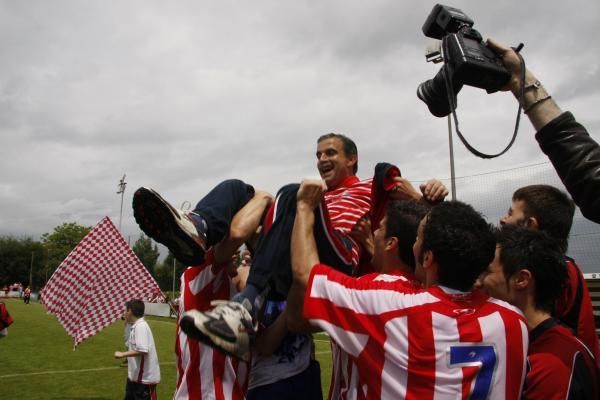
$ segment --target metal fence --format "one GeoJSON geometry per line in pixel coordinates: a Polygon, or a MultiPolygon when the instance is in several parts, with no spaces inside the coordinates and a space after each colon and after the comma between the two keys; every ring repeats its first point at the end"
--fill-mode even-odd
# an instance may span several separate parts
{"type": "MultiPolygon", "coordinates": [[[[510,206],[513,192],[520,187],[533,184],[549,184],[567,191],[549,162],[536,164],[468,176],[457,177],[455,181],[457,199],[471,204],[486,216],[490,222],[496,224],[507,211],[510,206]]],[[[600,273],[600,225],[589,221],[583,217],[577,208],[570,237],[568,255],[575,259],[583,272],[591,273],[593,272],[600,273]]],[[[441,180],[450,188],[450,178],[441,180]]]]}

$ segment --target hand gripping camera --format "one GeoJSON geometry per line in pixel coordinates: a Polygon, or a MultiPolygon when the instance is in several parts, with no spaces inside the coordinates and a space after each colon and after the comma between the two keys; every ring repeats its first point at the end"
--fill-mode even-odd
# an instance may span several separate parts
{"type": "Polygon", "coordinates": [[[434,116],[443,117],[451,113],[456,107],[456,96],[464,84],[484,89],[489,93],[495,92],[509,81],[511,74],[504,66],[498,56],[483,42],[481,34],[473,28],[474,22],[461,10],[439,4],[436,4],[422,27],[423,33],[428,37],[441,40],[441,49],[427,55],[427,60],[436,63],[441,61],[445,63],[433,79],[428,80],[420,84],[417,90],[417,97],[426,103],[430,111],[434,116]]]}

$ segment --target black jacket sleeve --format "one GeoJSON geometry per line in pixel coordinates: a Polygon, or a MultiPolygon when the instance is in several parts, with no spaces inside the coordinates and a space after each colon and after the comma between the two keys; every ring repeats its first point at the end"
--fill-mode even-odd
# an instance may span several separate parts
{"type": "Polygon", "coordinates": [[[549,158],[562,181],[585,217],[600,224],[600,146],[588,133],[584,127],[578,123],[570,112],[565,112],[546,125],[536,134],[536,138],[542,150],[549,158]]]}

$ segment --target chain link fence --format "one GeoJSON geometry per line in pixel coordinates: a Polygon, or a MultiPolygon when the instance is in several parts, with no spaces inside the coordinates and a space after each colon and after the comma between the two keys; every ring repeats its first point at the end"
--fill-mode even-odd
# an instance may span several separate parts
{"type": "MultiPolygon", "coordinates": [[[[507,211],[510,206],[513,192],[520,187],[533,184],[548,184],[567,191],[549,162],[530,165],[468,176],[455,177],[457,199],[471,204],[485,216],[492,223],[497,224],[499,220],[507,211]]],[[[600,272],[600,225],[586,220],[577,208],[571,232],[568,255],[574,258],[584,273],[600,272]]],[[[450,190],[451,184],[450,179],[440,179],[450,190]]]]}

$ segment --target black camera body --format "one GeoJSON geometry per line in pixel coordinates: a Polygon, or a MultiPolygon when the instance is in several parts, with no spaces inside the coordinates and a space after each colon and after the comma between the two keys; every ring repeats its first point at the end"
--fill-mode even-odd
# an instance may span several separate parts
{"type": "Polygon", "coordinates": [[[423,33],[428,37],[442,40],[441,47],[441,57],[437,61],[443,60],[445,65],[436,77],[421,84],[417,91],[418,97],[426,103],[434,116],[442,117],[448,115],[451,111],[445,79],[450,81],[449,87],[453,89],[452,98],[456,104],[456,95],[464,84],[483,89],[490,93],[497,91],[509,81],[511,74],[505,67],[498,56],[484,44],[481,34],[473,28],[474,22],[465,14],[461,10],[439,4],[436,4],[422,27],[423,33]]]}

